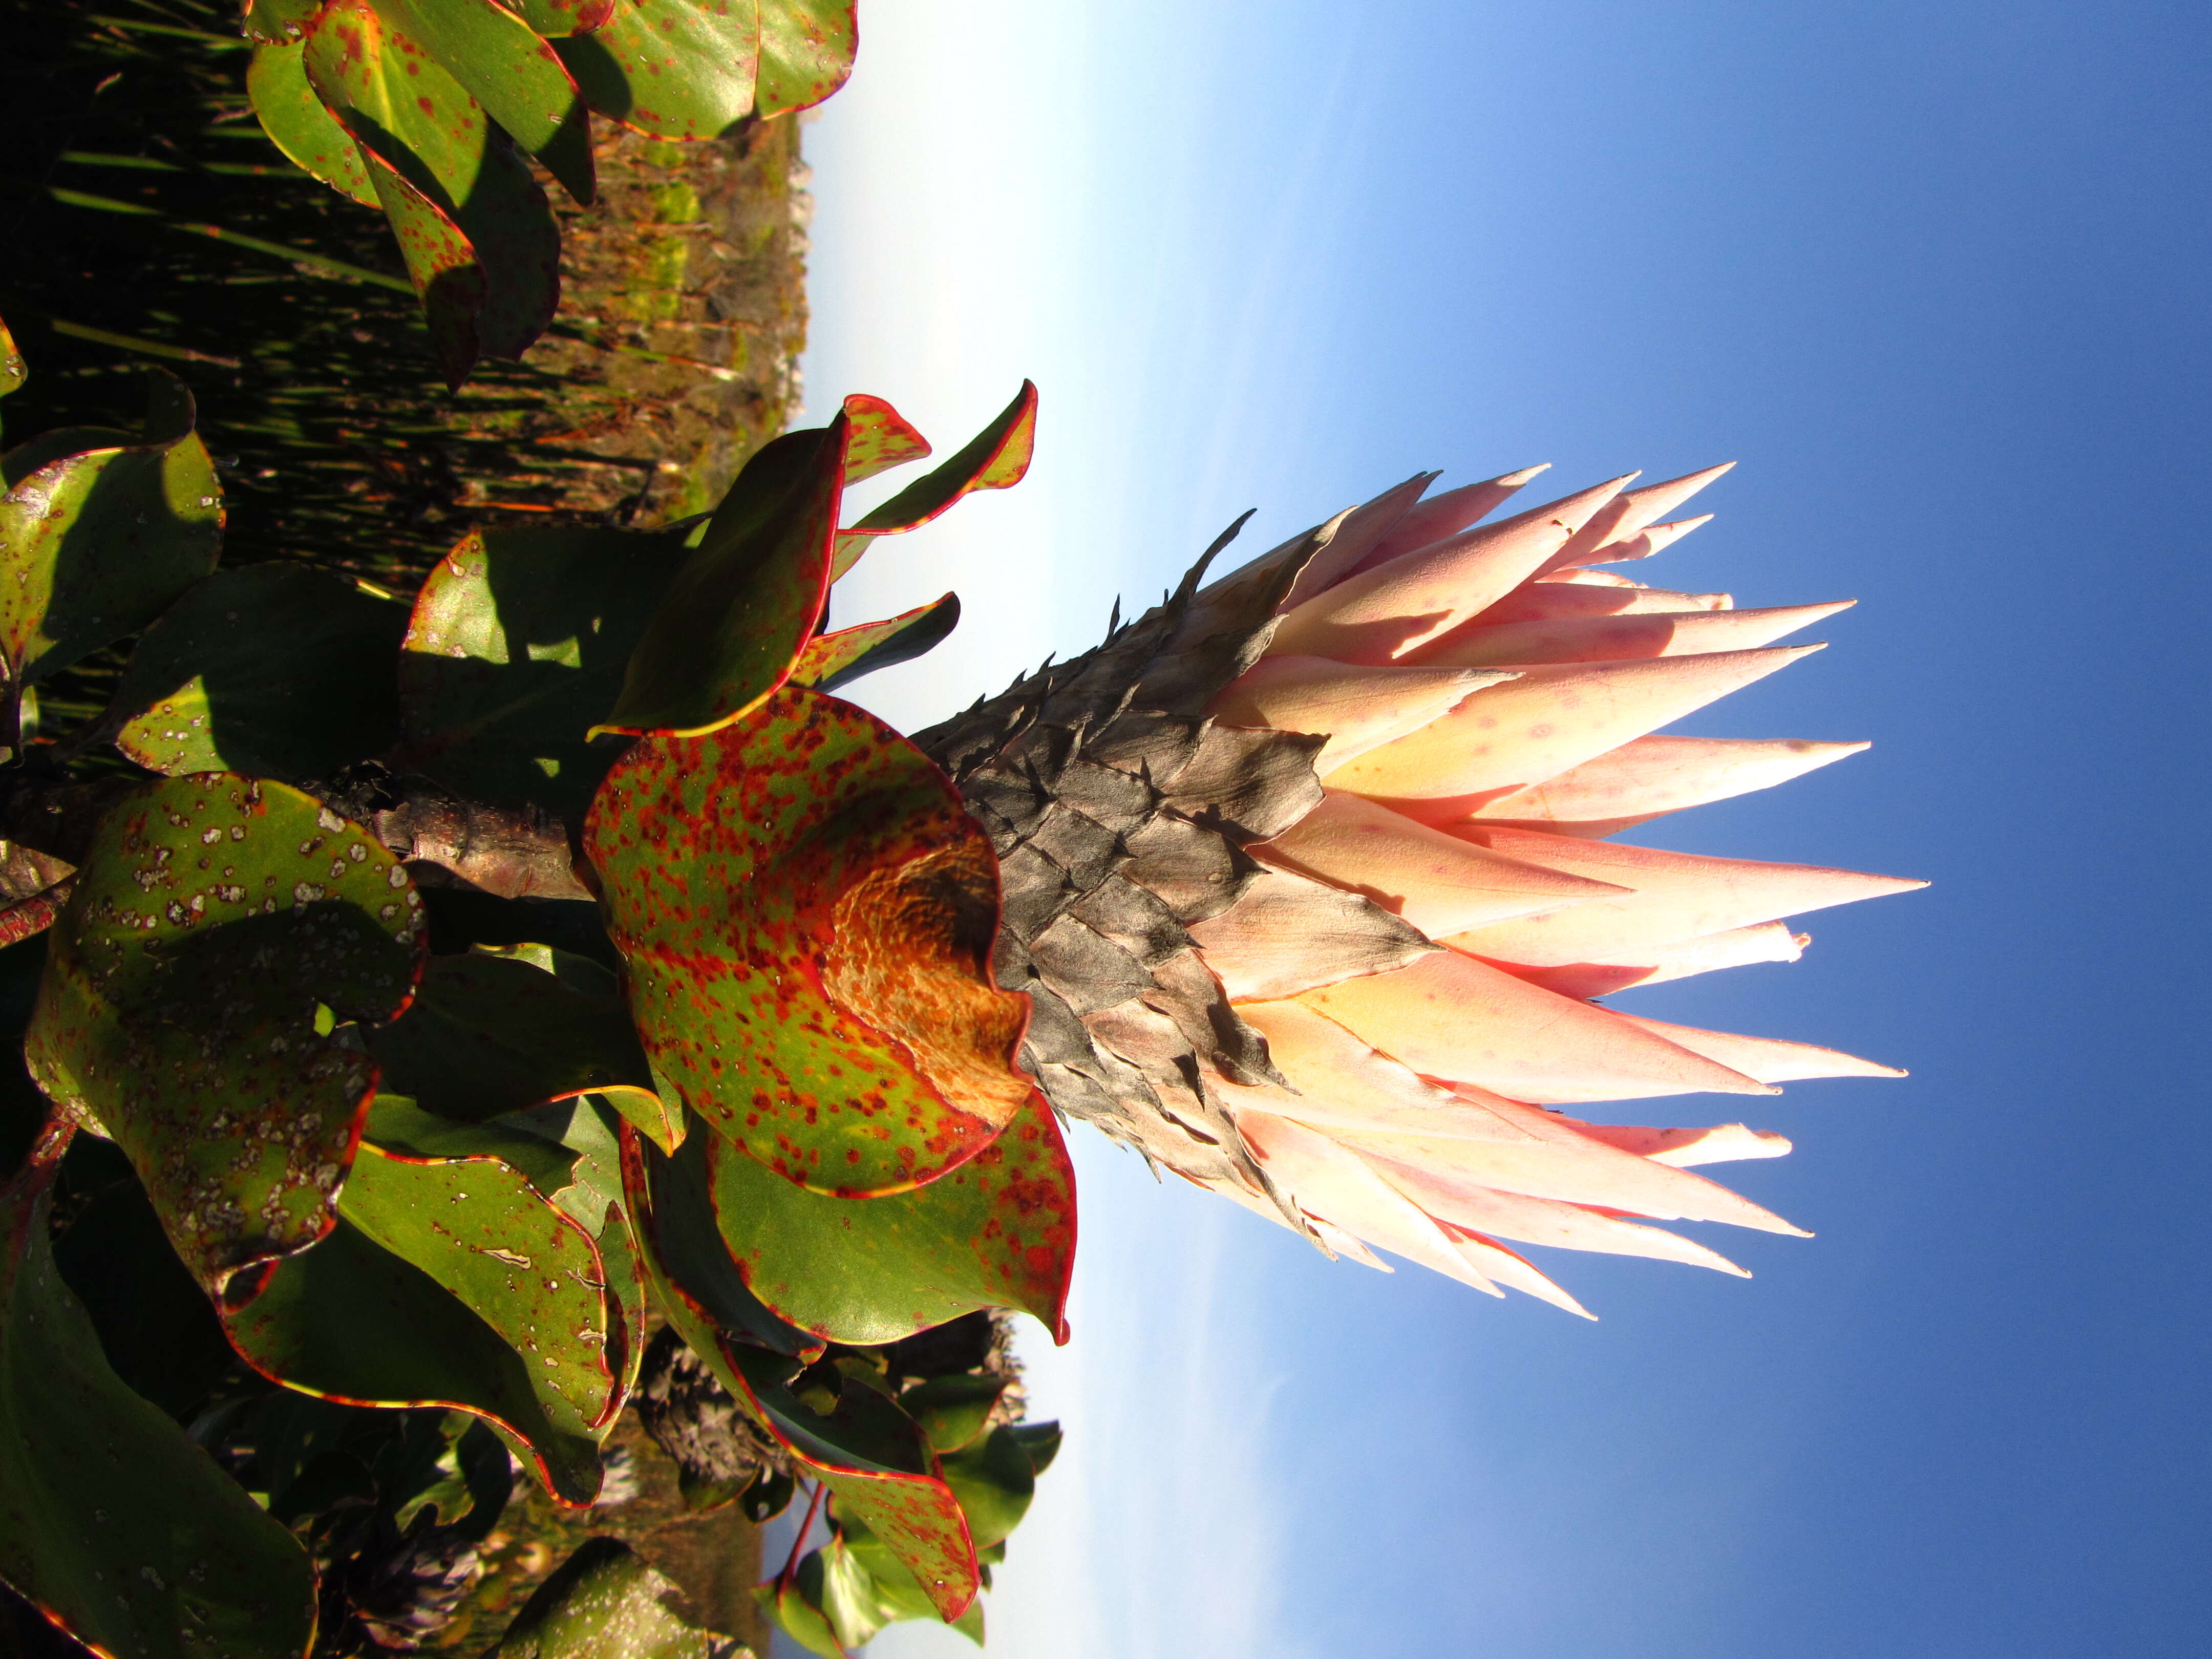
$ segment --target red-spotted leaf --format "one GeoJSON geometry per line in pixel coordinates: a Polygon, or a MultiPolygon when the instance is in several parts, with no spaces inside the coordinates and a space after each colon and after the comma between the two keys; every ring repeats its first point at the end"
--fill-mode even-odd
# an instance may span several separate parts
{"type": "Polygon", "coordinates": [[[431,50],[373,0],[330,0],[307,30],[303,62],[312,88],[360,147],[374,191],[390,217],[449,379],[458,385],[479,354],[518,358],[550,321],[558,296],[558,234],[543,192],[504,132],[488,119],[478,101],[434,59],[431,50]]]}
{"type": "Polygon", "coordinates": [[[80,1121],[115,1139],[131,1160],[180,1256],[214,1294],[240,1268],[302,1249],[328,1232],[376,1075],[353,1024],[376,1024],[398,1015],[410,997],[421,953],[420,898],[398,862],[365,830],[284,785],[211,772],[145,785],[125,798],[102,819],[52,935],[25,1048],[34,1080],[80,1121]]]}
{"type": "Polygon", "coordinates": [[[6,494],[0,497],[0,650],[17,685],[32,684],[143,628],[216,563],[224,516],[213,465],[194,428],[193,402],[182,383],[157,370],[149,382],[149,416],[140,441],[84,428],[53,434],[9,453],[6,494]]]}
{"type": "Polygon", "coordinates": [[[522,959],[473,954],[430,957],[415,1000],[404,1014],[372,1036],[369,1048],[383,1071],[382,1086],[445,1118],[473,1122],[547,1103],[593,1092],[627,1097],[623,1111],[665,1145],[673,1145],[675,1127],[667,1119],[625,1006],[619,994],[590,995],[522,959]]]}
{"type": "Polygon", "coordinates": [[[574,82],[551,46],[517,14],[492,0],[371,0],[398,35],[422,45],[437,65],[451,76],[522,149],[536,155],[579,202],[589,204],[594,196],[593,167],[586,110],[574,82]]]}
{"type": "Polygon", "coordinates": [[[606,24],[614,11],[615,0],[513,0],[509,7],[536,33],[549,40],[594,31],[606,24]]]}
{"type": "Polygon", "coordinates": [[[322,3],[322,0],[247,0],[244,18],[244,32],[250,40],[264,43],[280,43],[300,39],[322,3]]]}
{"type": "Polygon", "coordinates": [[[116,1377],[83,1307],[60,1277],[50,1244],[46,1168],[32,1167],[0,1194],[0,1577],[60,1627],[99,1653],[173,1659],[301,1659],[315,1635],[315,1575],[305,1551],[163,1413],[116,1377]]]}
{"type": "Polygon", "coordinates": [[[854,0],[761,0],[759,14],[760,39],[756,112],[763,118],[809,107],[827,99],[844,84],[851,72],[858,45],[854,0]]]}
{"type": "Polygon", "coordinates": [[[354,139],[328,111],[308,82],[303,62],[303,46],[297,39],[256,47],[246,76],[246,91],[264,131],[288,158],[311,175],[366,207],[380,206],[354,139]]]}
{"type": "Polygon", "coordinates": [[[910,484],[839,535],[832,567],[832,580],[851,568],[876,536],[911,531],[944,514],[963,495],[975,490],[1004,489],[1018,483],[1025,474],[1034,451],[1036,396],[1035,385],[1025,380],[1012,402],[981,433],[953,457],[910,484]]]}
{"type": "Polygon", "coordinates": [[[849,394],[842,404],[850,426],[845,459],[844,482],[848,488],[895,467],[928,456],[932,447],[886,400],[870,394],[849,394]]]}
{"type": "Polygon", "coordinates": [[[599,730],[696,736],[728,725],[784,684],[821,616],[829,583],[829,563],[841,494],[848,418],[842,412],[827,428],[790,433],[771,441],[750,459],[678,570],[629,660],[620,695],[599,730]]]}
{"type": "Polygon", "coordinates": [[[607,1336],[600,1258],[586,1233],[536,1193],[520,1172],[494,1158],[413,1164],[367,1149],[347,1187],[340,1224],[313,1248],[257,1271],[258,1292],[248,1305],[223,1312],[232,1345],[259,1371],[289,1386],[343,1402],[375,1407],[438,1406],[471,1411],[507,1432],[528,1451],[539,1478],[563,1504],[589,1504],[602,1478],[594,1425],[621,1403],[603,1355],[607,1336]]]}
{"type": "Polygon", "coordinates": [[[957,595],[949,592],[938,601],[885,620],[815,636],[805,645],[792,673],[793,684],[829,692],[875,671],[924,655],[949,635],[959,621],[960,604],[957,595]]]}
{"type": "Polygon", "coordinates": [[[1015,1307],[1032,1314],[1062,1342],[1067,1334],[1063,1316],[1077,1234],[1074,1178],[1055,1121],[1034,1098],[994,1141],[958,1168],[913,1192],[865,1200],[831,1198],[795,1187],[717,1137],[708,1138],[715,1215],[725,1243],[755,1295],[789,1322],[831,1340],[854,1345],[886,1344],[984,1307],[1015,1307]]]}
{"type": "Polygon", "coordinates": [[[417,597],[398,665],[408,765],[478,799],[536,801],[562,813],[582,811],[620,745],[608,739],[589,742],[585,735],[614,708],[629,657],[687,554],[682,532],[526,527],[473,532],[432,569],[417,597]]]}
{"type": "Polygon", "coordinates": [[[835,1410],[826,1414],[811,1410],[785,1386],[790,1363],[768,1352],[720,1344],[721,1378],[750,1408],[785,1449],[829,1486],[840,1504],[854,1512],[915,1577],[944,1620],[956,1620],[969,1607],[981,1584],[967,1519],[950,1487],[936,1473],[936,1462],[918,1427],[890,1401],[856,1382],[846,1382],[835,1410]]]}
{"type": "Polygon", "coordinates": [[[688,1108],[787,1180],[834,1195],[900,1192],[939,1177],[985,1146],[1031,1098],[1012,1058],[1026,1024],[1026,1000],[995,987],[988,966],[1000,910],[997,866],[989,842],[943,773],[895,731],[854,707],[806,690],[780,691],[750,720],[702,738],[652,738],[633,746],[609,775],[586,823],[586,852],[599,873],[608,932],[629,963],[631,1009],[649,1058],[688,1108]]]}
{"type": "Polygon", "coordinates": [[[27,366],[4,321],[0,319],[0,398],[19,389],[27,380],[27,366]]]}
{"type": "Polygon", "coordinates": [[[610,16],[598,30],[556,41],[554,45],[593,110],[641,133],[665,138],[701,140],[719,137],[739,126],[753,112],[759,49],[758,8],[753,0],[615,0],[610,16]]]}

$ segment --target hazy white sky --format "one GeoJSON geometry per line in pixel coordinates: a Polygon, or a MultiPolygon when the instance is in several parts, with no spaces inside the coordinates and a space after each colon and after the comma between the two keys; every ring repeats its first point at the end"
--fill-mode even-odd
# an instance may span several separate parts
{"type": "MultiPolygon", "coordinates": [[[[960,591],[967,619],[945,647],[852,693],[912,729],[1097,636],[1116,592],[1139,609],[1238,511],[1257,506],[1252,551],[1424,467],[1456,483],[1548,459],[1563,490],[1640,465],[1657,477],[1741,458],[1707,502],[1722,518],[1668,555],[1667,583],[1772,605],[1857,596],[1824,653],[1692,724],[1710,733],[1876,739],[1875,751],[1777,793],[1673,820],[1650,837],[1710,851],[1935,877],[1931,892],[1814,917],[1807,961],[1660,988],[1638,1012],[1823,1042],[1913,1067],[1911,1081],[1796,1085],[1759,1116],[1799,1151],[1730,1180],[1821,1237],[1713,1238],[1757,1279],[1577,1256],[1557,1270],[1602,1322],[1334,1263],[1226,1204],[1154,1185],[1132,1162],[1079,1132],[1084,1230],[1068,1350],[1030,1344],[1037,1405],[1070,1431],[988,1606],[1000,1659],[1480,1653],[1486,1659],[2201,1655],[2212,1641],[2204,1398],[2212,1368],[2203,1214],[2202,898],[2174,876],[2203,818],[2207,398],[2212,15],[2179,4],[2019,4],[1486,3],[863,0],[860,67],[806,137],[817,178],[809,398],[817,417],[848,390],[887,395],[948,452],[1035,378],[1042,412],[1031,478],[873,552],[834,601],[848,623],[960,591]]],[[[963,1652],[957,1638],[907,1626],[877,1652],[963,1652]]]]}

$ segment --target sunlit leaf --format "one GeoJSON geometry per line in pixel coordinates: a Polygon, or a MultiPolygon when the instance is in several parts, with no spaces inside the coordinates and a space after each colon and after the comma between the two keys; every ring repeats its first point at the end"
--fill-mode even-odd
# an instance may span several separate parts
{"type": "Polygon", "coordinates": [[[257,42],[278,42],[297,40],[322,3],[322,0],[246,0],[244,20],[246,35],[257,42]]]}
{"type": "Polygon", "coordinates": [[[941,772],[895,731],[855,708],[807,690],[784,690],[744,722],[702,738],[652,738],[634,745],[609,775],[585,826],[586,850],[599,874],[608,931],[629,963],[631,1009],[649,1058],[690,1110],[788,1180],[836,1195],[900,1191],[938,1177],[984,1146],[1031,1097],[1012,1059],[1027,1017],[1024,1000],[994,985],[987,963],[998,922],[997,868],[988,841],[941,772]]]}
{"type": "Polygon", "coordinates": [[[677,1587],[619,1539],[605,1535],[587,1540],[526,1601],[503,1638],[483,1659],[721,1659],[732,1650],[729,1641],[688,1623],[672,1605],[677,1587]]]}
{"type": "Polygon", "coordinates": [[[402,607],[304,566],[274,561],[213,574],[190,589],[146,634],[133,652],[111,707],[125,719],[115,742],[143,766],[167,775],[223,769],[291,781],[327,776],[343,764],[384,751],[398,735],[398,708],[392,667],[406,618],[402,607]]]}
{"type": "Polygon", "coordinates": [[[844,465],[844,483],[847,488],[897,466],[928,456],[932,448],[924,437],[885,399],[868,394],[849,394],[842,404],[850,426],[844,465]]]}
{"type": "Polygon", "coordinates": [[[407,1006],[420,957],[420,898],[397,860],[360,828],[288,786],[212,772],[143,785],[120,801],[100,823],[52,939],[25,1051],[45,1092],[124,1147],[187,1266],[216,1294],[239,1268],[303,1249],[327,1232],[376,1074],[350,1023],[380,1024],[407,1006]]]}
{"type": "Polygon", "coordinates": [[[695,736],[726,726],[783,684],[822,614],[829,581],[829,562],[841,495],[848,417],[842,412],[827,428],[789,433],[767,444],[749,460],[678,570],[631,654],[618,698],[602,730],[695,736]]]}
{"type": "Polygon", "coordinates": [[[990,1145],[951,1171],[909,1193],[863,1200],[829,1197],[797,1187],[716,1136],[709,1150],[715,1211],[723,1237],[754,1293],[786,1320],[830,1340],[859,1346],[890,1342],[986,1306],[1020,1307],[1064,1341],[1063,1309],[1074,1254],[1076,1213],[1073,1172],[1050,1111],[1033,1099],[990,1145]]]}
{"type": "Polygon", "coordinates": [[[246,89],[263,131],[284,155],[304,171],[362,205],[373,208],[380,206],[354,139],[330,112],[307,79],[301,41],[293,39],[282,44],[257,46],[246,73],[246,89]]]}
{"type": "Polygon", "coordinates": [[[1010,404],[962,450],[866,514],[838,537],[830,574],[833,580],[853,567],[876,536],[911,531],[942,514],[962,496],[975,490],[1011,488],[1025,476],[1034,449],[1037,398],[1035,385],[1026,380],[1010,404]]]}
{"type": "Polygon", "coordinates": [[[398,667],[410,765],[477,799],[538,801],[559,811],[581,811],[620,746],[611,739],[588,742],[585,734],[613,708],[630,654],[686,555],[681,534],[602,529],[521,528],[473,532],[432,569],[416,599],[398,667]]]}
{"type": "Polygon", "coordinates": [[[44,1171],[32,1170],[0,1194],[0,1577],[56,1622],[98,1651],[156,1659],[301,1659],[315,1631],[315,1577],[305,1551],[167,1416],[116,1378],[82,1307],[63,1282],[50,1249],[44,1171]]]}
{"type": "Polygon", "coordinates": [[[792,672],[792,683],[829,692],[878,670],[922,656],[948,636],[960,620],[960,603],[956,594],[948,593],[939,600],[886,620],[817,635],[806,642],[792,672]]]}
{"type": "Polygon", "coordinates": [[[220,546],[223,518],[220,489],[208,452],[195,432],[192,399],[181,383],[157,370],[149,380],[149,409],[142,441],[85,448],[48,459],[52,445],[46,441],[9,453],[10,488],[0,498],[0,648],[17,684],[31,684],[145,626],[187,587],[213,569],[220,546]]]}
{"type": "Polygon", "coordinates": [[[759,42],[758,0],[616,0],[605,24],[592,33],[557,40],[555,46],[593,110],[642,133],[669,139],[707,139],[724,135],[745,120],[753,110],[759,42]]]}
{"type": "Polygon", "coordinates": [[[550,40],[572,34],[589,33],[603,27],[613,12],[615,0],[508,0],[510,8],[538,34],[550,40]]]}
{"type": "Polygon", "coordinates": [[[852,70],[857,44],[854,0],[760,0],[757,110],[763,118],[805,108],[826,100],[843,85],[852,70]]]}

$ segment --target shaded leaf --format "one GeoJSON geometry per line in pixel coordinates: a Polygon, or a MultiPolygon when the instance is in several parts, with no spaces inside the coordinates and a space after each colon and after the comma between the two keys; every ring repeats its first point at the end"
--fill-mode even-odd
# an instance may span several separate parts
{"type": "Polygon", "coordinates": [[[922,656],[948,636],[960,620],[960,604],[957,594],[948,593],[939,600],[886,620],[817,635],[806,642],[791,674],[792,683],[829,692],[878,670],[922,656]]]}
{"type": "Polygon", "coordinates": [[[216,772],[149,783],[125,796],[103,818],[55,928],[25,1049],[34,1079],[51,1097],[124,1147],[185,1262],[215,1295],[239,1268],[303,1249],[327,1232],[376,1074],[348,1022],[381,1023],[405,1008],[421,957],[420,899],[397,860],[363,830],[292,787],[216,772]]]}
{"type": "Polygon", "coordinates": [[[842,404],[850,426],[844,465],[844,483],[847,488],[897,466],[929,455],[932,447],[885,399],[868,394],[849,394],[842,404]]]}
{"type": "Polygon", "coordinates": [[[422,46],[432,58],[523,149],[535,155],[580,203],[589,204],[595,194],[592,160],[586,108],[574,82],[556,52],[524,19],[494,0],[370,0],[398,33],[422,46]]]}
{"type": "Polygon", "coordinates": [[[1026,1021],[1026,1000],[994,984],[987,963],[998,923],[997,870],[988,841],[943,775],[898,733],[860,709],[813,692],[779,691],[753,718],[702,738],[653,738],[634,745],[611,772],[585,824],[586,852],[598,872],[608,931],[629,963],[630,1005],[648,1057],[689,1109],[788,1180],[836,1195],[899,1191],[938,1177],[984,1146],[1031,1097],[1012,1059],[1026,1021]]]}
{"type": "Polygon", "coordinates": [[[847,1653],[819,1603],[822,1568],[818,1552],[813,1552],[801,1563],[800,1572],[811,1572],[811,1584],[802,1581],[795,1572],[790,1579],[778,1578],[755,1586],[752,1592],[757,1602],[779,1629],[805,1650],[832,1659],[842,1659],[847,1653]]]}
{"type": "Polygon", "coordinates": [[[839,535],[832,563],[832,580],[842,575],[862,556],[873,537],[911,531],[942,514],[962,496],[974,490],[1004,489],[1018,483],[1025,474],[1034,451],[1036,396],[1035,386],[1027,380],[1009,405],[957,453],[889,499],[839,535]]]}
{"type": "Polygon", "coordinates": [[[410,765],[467,794],[495,800],[532,799],[562,811],[581,811],[620,746],[611,741],[588,742],[585,734],[613,708],[631,653],[687,554],[680,534],[614,530],[526,528],[473,532],[431,571],[416,599],[398,670],[410,765]]]}
{"type": "Polygon", "coordinates": [[[550,320],[558,296],[558,234],[545,198],[506,134],[489,120],[477,101],[377,0],[329,0],[307,31],[303,60],[308,81],[334,116],[360,146],[371,184],[392,224],[449,380],[458,386],[479,354],[518,358],[550,320]]]}
{"type": "Polygon", "coordinates": [[[941,1454],[958,1449],[982,1434],[991,1412],[1010,1384],[1006,1376],[987,1373],[958,1373],[931,1378],[905,1390],[900,1396],[901,1406],[921,1425],[933,1449],[941,1454]]]}
{"type": "Polygon", "coordinates": [[[167,1417],[115,1377],[83,1309],[62,1280],[49,1247],[46,1171],[34,1169],[0,1194],[0,1577],[67,1631],[104,1652],[177,1659],[298,1659],[313,1638],[314,1572],[302,1548],[167,1417]]]}
{"type": "MultiPolygon", "coordinates": [[[[492,1160],[440,1164],[401,1164],[370,1151],[359,1162],[386,1190],[357,1200],[349,1183],[346,1198],[425,1260],[421,1265],[383,1246],[342,1212],[337,1226],[315,1247],[261,1270],[259,1292],[249,1304],[223,1316],[233,1345],[258,1370],[289,1386],[347,1404],[377,1407],[440,1406],[470,1410],[517,1437],[550,1491],[569,1505],[587,1504],[598,1492],[602,1471],[592,1420],[608,1403],[605,1376],[598,1400],[573,1401],[539,1373],[562,1370],[571,1384],[589,1378],[575,1333],[592,1328],[583,1321],[547,1334],[570,1363],[548,1367],[538,1352],[521,1352],[428,1269],[459,1272],[468,1245],[458,1237],[439,1243],[427,1217],[479,1185],[489,1195],[471,1218],[500,1204],[521,1217],[526,1236],[489,1246],[558,1271],[548,1303],[580,1304],[586,1287],[562,1276],[588,1270],[589,1246],[573,1225],[537,1199],[517,1171],[499,1177],[492,1160]]],[[[495,1273],[515,1264],[491,1257],[471,1268],[466,1282],[479,1294],[505,1296],[495,1273]]],[[[538,1304],[517,1299],[516,1310],[538,1304]]]]}
{"type": "Polygon", "coordinates": [[[186,592],[138,642],[123,674],[108,719],[122,719],[116,745],[141,765],[165,774],[226,770],[295,781],[328,775],[343,764],[386,750],[398,734],[398,706],[391,669],[406,619],[402,607],[305,566],[273,562],[214,574],[186,592]]]}
{"type": "Polygon", "coordinates": [[[374,1035],[370,1048],[384,1073],[383,1085],[443,1117],[473,1122],[554,1100],[599,1091],[642,1097],[633,1106],[665,1142],[673,1138],[626,1007],[619,995],[586,995],[523,960],[480,954],[431,957],[426,964],[416,999],[404,1015],[374,1035]]]}
{"type": "Polygon", "coordinates": [[[650,136],[678,139],[708,139],[730,132],[752,112],[759,44],[758,0],[614,0],[611,15],[599,29],[553,43],[592,110],[650,136]]]}
{"type": "Polygon", "coordinates": [[[1007,1431],[1024,1448],[1030,1456],[1034,1473],[1040,1477],[1044,1474],[1056,1456],[1063,1437],[1060,1425],[1056,1421],[1038,1423],[1026,1422],[1007,1425],[1007,1431]]]}
{"type": "Polygon", "coordinates": [[[588,1540],[538,1588],[485,1659],[736,1659],[743,1651],[733,1640],[692,1626],[670,1605],[678,1588],[619,1539],[605,1535],[588,1540]]]}
{"type": "Polygon", "coordinates": [[[764,118],[809,107],[827,99],[844,84],[852,71],[857,45],[854,0],[759,0],[759,52],[756,96],[757,114],[764,118]]]}
{"type": "Polygon", "coordinates": [[[519,1126],[507,1122],[457,1121],[427,1110],[408,1096],[380,1091],[364,1122],[363,1139],[380,1150],[418,1161],[493,1156],[516,1170],[544,1199],[557,1200],[575,1183],[580,1153],[519,1126]]]}
{"type": "Polygon", "coordinates": [[[1031,1313],[1063,1342],[1065,1301],[1074,1256],[1076,1211],[1073,1172],[1050,1111],[1034,1097],[991,1144],[950,1172],[908,1193],[863,1200],[829,1197],[796,1186],[717,1137],[708,1151],[716,1217],[725,1241],[753,1292],[787,1321],[825,1338],[854,1346],[888,1343],[987,1306],[1017,1307],[1031,1313]]]}
{"type": "Polygon", "coordinates": [[[972,1538],[979,1548],[998,1543],[1012,1534],[1025,1514],[1035,1492],[1035,1470],[1024,1445],[1003,1425],[964,1448],[940,1457],[940,1474],[961,1504],[972,1538]]]}
{"type": "Polygon", "coordinates": [[[0,499],[0,648],[18,685],[33,683],[143,628],[182,592],[213,568],[220,546],[223,518],[219,486],[206,448],[194,432],[192,399],[181,383],[157,370],[149,378],[149,410],[142,441],[59,454],[19,472],[27,446],[10,455],[11,486],[0,499]]]}
{"type": "Polygon", "coordinates": [[[842,411],[828,428],[790,433],[771,441],[750,459],[680,568],[630,656],[619,696],[601,730],[697,736],[730,724],[783,684],[822,613],[827,593],[830,548],[841,495],[848,418],[842,411]]]}
{"type": "Polygon", "coordinates": [[[307,79],[301,42],[295,39],[278,45],[260,45],[255,50],[246,76],[246,90],[263,131],[289,159],[315,178],[368,208],[380,207],[355,141],[328,110],[307,79]]]}

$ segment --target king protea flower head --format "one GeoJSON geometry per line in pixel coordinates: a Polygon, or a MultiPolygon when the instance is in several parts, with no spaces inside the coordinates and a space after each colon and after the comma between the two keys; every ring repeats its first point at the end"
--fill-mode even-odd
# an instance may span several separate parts
{"type": "Polygon", "coordinates": [[[1493,1293],[1503,1285],[1583,1311],[1507,1242],[1649,1256],[1741,1272],[1717,1254],[1646,1221],[1721,1221],[1790,1235],[1801,1230],[1689,1168],[1788,1152],[1786,1139],[1744,1127],[1641,1127],[1590,1121],[1598,1103],[1705,1092],[1766,1096],[1788,1079],[1901,1073],[1822,1047],[1667,1024],[1600,1006],[1608,993],[1746,963],[1795,960],[1805,942],[1781,918],[1923,884],[1853,872],[1658,851],[1607,839],[1662,814],[1779,783],[1867,745],[1658,736],[1656,731],[1820,647],[1774,644],[1850,603],[1737,611],[1729,597],[1650,588],[1598,567],[1648,557],[1705,520],[1667,516],[1726,467],[1635,489],[1620,478],[1512,517],[1487,520],[1539,467],[1426,498],[1423,474],[1200,588],[1218,544],[1163,604],[1075,663],[1044,669],[918,740],[945,765],[999,847],[1006,908],[994,969],[1034,1002],[1024,1061],[1052,1101],[1189,1179],[1296,1226],[1327,1249],[1378,1265],[1376,1246],[1493,1293]]]}

